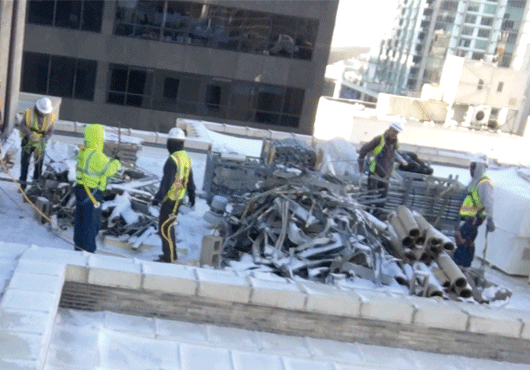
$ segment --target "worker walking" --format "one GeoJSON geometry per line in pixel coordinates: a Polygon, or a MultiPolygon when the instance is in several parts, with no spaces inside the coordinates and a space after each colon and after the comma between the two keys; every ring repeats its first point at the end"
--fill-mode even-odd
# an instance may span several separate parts
{"type": "Polygon", "coordinates": [[[47,141],[51,136],[53,132],[53,125],[56,117],[52,113],[53,107],[50,98],[45,97],[38,99],[33,109],[26,109],[22,115],[18,114],[17,123],[22,140],[21,145],[22,149],[21,160],[21,170],[19,179],[21,188],[25,189],[30,160],[32,155],[34,159],[34,166],[33,181],[38,180],[42,173],[46,144],[47,141]]]}
{"type": "Polygon", "coordinates": [[[495,225],[493,220],[494,192],[494,187],[492,182],[485,173],[487,165],[487,157],[483,154],[478,154],[471,160],[470,167],[471,180],[468,186],[468,195],[466,196],[460,209],[460,216],[463,221],[459,229],[455,234],[455,240],[457,247],[453,255],[453,258],[456,264],[462,267],[470,267],[475,254],[475,240],[478,233],[479,226],[486,220],[486,233],[495,231],[495,225]]]}
{"type": "Polygon", "coordinates": [[[77,200],[75,213],[74,240],[76,250],[84,250],[93,253],[96,251],[96,237],[99,231],[101,212],[101,203],[103,199],[102,195],[106,188],[108,178],[121,169],[121,162],[117,159],[110,160],[103,152],[105,132],[104,126],[100,124],[92,124],[85,127],[84,135],[85,144],[78,153],[77,158],[75,195],[77,200]]]}
{"type": "MultiPolygon", "coordinates": [[[[368,159],[368,181],[367,188],[377,199],[384,199],[387,195],[390,177],[394,168],[394,159],[404,162],[397,152],[398,144],[397,136],[403,129],[401,122],[392,122],[387,130],[381,135],[376,136],[372,140],[361,147],[358,160],[359,169],[361,173],[365,171],[365,160],[368,159]]],[[[380,216],[382,212],[378,210],[384,206],[381,200],[377,200],[374,204],[376,208],[372,213],[376,216],[380,216]]]]}
{"type": "Polygon", "coordinates": [[[193,208],[195,204],[195,185],[193,180],[192,167],[191,161],[184,149],[184,144],[185,136],[184,131],[179,128],[172,128],[169,133],[167,142],[167,146],[170,156],[165,163],[163,171],[163,176],[160,187],[153,201],[153,206],[161,202],[161,206],[159,218],[159,232],[162,242],[162,248],[163,254],[159,257],[158,262],[163,262],[174,263],[178,259],[176,246],[174,225],[181,205],[186,195],[188,196],[190,206],[193,208]]]}

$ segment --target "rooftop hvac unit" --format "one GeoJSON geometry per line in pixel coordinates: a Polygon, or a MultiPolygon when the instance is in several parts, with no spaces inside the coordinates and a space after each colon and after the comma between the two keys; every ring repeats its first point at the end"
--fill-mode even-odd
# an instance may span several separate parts
{"type": "Polygon", "coordinates": [[[491,110],[492,110],[491,106],[479,105],[474,108],[471,123],[474,124],[483,125],[487,125],[491,114],[491,110]]]}

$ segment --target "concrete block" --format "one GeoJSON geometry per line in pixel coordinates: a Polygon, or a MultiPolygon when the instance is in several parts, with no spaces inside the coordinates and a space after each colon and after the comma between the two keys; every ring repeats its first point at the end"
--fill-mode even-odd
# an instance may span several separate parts
{"type": "Polygon", "coordinates": [[[143,282],[142,289],[161,291],[169,293],[188,295],[195,295],[198,285],[194,271],[183,266],[172,264],[167,264],[152,262],[143,262],[142,264],[143,282]]]}
{"type": "MultiPolygon", "coordinates": [[[[46,343],[45,336],[41,334],[23,333],[1,329],[0,332],[0,343],[3,343],[0,347],[0,358],[4,361],[14,360],[31,361],[35,361],[42,365],[45,354],[45,345],[46,343]]],[[[35,368],[39,369],[40,367],[35,368]]]]}
{"type": "Polygon", "coordinates": [[[327,340],[312,338],[307,338],[307,341],[312,353],[314,352],[315,358],[325,358],[333,361],[347,363],[353,365],[360,365],[364,364],[364,357],[357,344],[355,343],[342,342],[333,340],[327,340]]]}
{"type": "Polygon", "coordinates": [[[494,334],[508,337],[519,338],[523,325],[522,321],[506,314],[505,309],[501,309],[471,305],[464,310],[469,314],[469,331],[471,332],[485,334],[494,334]]]}
{"type": "Polygon", "coordinates": [[[160,319],[155,319],[155,328],[156,332],[155,334],[157,338],[190,343],[204,343],[208,341],[208,333],[205,325],[180,321],[160,319]]]}
{"type": "Polygon", "coordinates": [[[14,243],[0,242],[0,257],[4,257],[10,259],[16,259],[24,253],[29,247],[29,245],[14,243]]]}
{"type": "Polygon", "coordinates": [[[44,334],[47,332],[51,332],[55,316],[47,312],[30,311],[19,309],[11,309],[7,308],[0,310],[0,330],[6,330],[14,332],[40,334],[44,334]]]}
{"type": "Polygon", "coordinates": [[[356,290],[356,292],[361,298],[361,317],[368,319],[395,322],[405,324],[411,324],[414,310],[411,302],[407,300],[404,296],[392,295],[377,291],[363,290],[356,290]]]}
{"type": "Polygon", "coordinates": [[[217,347],[221,347],[226,346],[227,343],[230,343],[230,349],[250,350],[259,351],[260,347],[253,331],[246,330],[229,327],[224,327],[209,325],[207,325],[206,328],[208,336],[208,342],[217,347]]]}
{"type": "Polygon", "coordinates": [[[45,312],[56,312],[60,296],[60,290],[54,293],[32,292],[16,289],[7,289],[0,302],[1,308],[31,310],[45,312]]]}
{"type": "Polygon", "coordinates": [[[135,260],[115,257],[93,255],[89,257],[88,264],[88,283],[96,285],[115,287],[130,289],[140,289],[142,277],[141,272],[141,265],[133,261],[135,260]]]}
{"type": "Polygon", "coordinates": [[[233,370],[230,353],[228,349],[186,344],[180,345],[181,365],[181,369],[205,369],[228,370],[233,370]]]}
{"type": "Polygon", "coordinates": [[[244,352],[235,350],[231,350],[233,365],[233,370],[259,369],[276,370],[284,370],[280,357],[276,356],[272,356],[267,354],[263,354],[252,352],[244,352]]]}
{"type": "Polygon", "coordinates": [[[399,348],[385,347],[383,352],[381,346],[377,346],[361,344],[357,344],[361,352],[368,368],[379,369],[416,369],[415,365],[411,356],[411,351],[399,348]]]}
{"type": "Polygon", "coordinates": [[[351,317],[360,317],[361,297],[353,291],[346,291],[334,286],[309,282],[298,283],[305,292],[307,296],[306,310],[312,312],[351,317]]]}
{"type": "Polygon", "coordinates": [[[34,292],[54,293],[61,292],[65,277],[59,276],[36,274],[21,272],[22,268],[17,268],[13,275],[9,284],[8,288],[23,290],[34,292]]]}
{"type": "Polygon", "coordinates": [[[200,264],[201,266],[206,265],[217,267],[219,263],[222,250],[221,249],[223,241],[223,237],[206,235],[202,240],[201,249],[200,264]]]}
{"type": "Polygon", "coordinates": [[[310,347],[305,338],[297,336],[289,336],[278,334],[263,332],[256,332],[256,339],[261,348],[261,352],[271,352],[280,355],[294,355],[298,357],[304,357],[308,358],[313,356],[310,347]]]}
{"type": "MultiPolygon", "coordinates": [[[[3,370],[33,370],[38,369],[40,365],[37,361],[31,360],[16,360],[0,359],[0,368],[3,370]]],[[[52,367],[50,370],[54,370],[52,367]]]]}
{"type": "Polygon", "coordinates": [[[21,260],[30,260],[40,262],[56,263],[61,262],[65,264],[80,265],[86,265],[89,255],[87,252],[77,252],[79,251],[61,249],[49,247],[40,247],[33,245],[31,247],[27,248],[21,256],[21,260]]]}
{"type": "Polygon", "coordinates": [[[250,283],[252,290],[250,300],[251,304],[270,306],[294,310],[303,310],[305,305],[305,295],[296,284],[290,283],[285,280],[282,282],[249,278],[250,283]]]}
{"type": "Polygon", "coordinates": [[[67,265],[65,268],[65,275],[64,280],[70,282],[84,283],[88,283],[88,275],[89,269],[87,266],[73,265],[67,265]]]}
{"type": "Polygon", "coordinates": [[[412,297],[405,297],[413,304],[416,311],[414,317],[414,324],[426,327],[452,330],[465,331],[469,315],[448,302],[435,299],[412,297]]]}
{"type": "Polygon", "coordinates": [[[250,294],[250,287],[246,279],[237,275],[232,272],[218,270],[196,269],[197,276],[199,284],[198,292],[199,296],[234,302],[247,303],[249,302],[250,294]]]}
{"type": "Polygon", "coordinates": [[[305,370],[309,369],[314,370],[335,370],[334,365],[328,362],[315,361],[315,360],[300,359],[293,356],[293,357],[283,357],[284,370],[305,370]]]}
{"type": "Polygon", "coordinates": [[[39,262],[30,260],[23,259],[18,262],[17,269],[24,272],[33,274],[37,274],[55,276],[60,276],[64,277],[65,273],[65,264],[58,260],[56,263],[39,262]]]}

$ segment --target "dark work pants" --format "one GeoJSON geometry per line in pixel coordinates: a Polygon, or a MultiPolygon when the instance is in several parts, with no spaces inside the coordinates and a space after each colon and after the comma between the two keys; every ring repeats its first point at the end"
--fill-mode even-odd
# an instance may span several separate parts
{"type": "MultiPolygon", "coordinates": [[[[19,180],[21,183],[22,190],[26,188],[25,182],[27,181],[28,170],[30,162],[31,157],[34,151],[33,147],[29,152],[24,149],[24,147],[28,142],[28,140],[23,139],[22,142],[21,166],[21,170],[19,180]]],[[[44,158],[43,156],[39,161],[34,161],[33,182],[39,179],[42,173],[44,158]]]]}
{"type": "Polygon", "coordinates": [[[174,225],[176,221],[176,217],[170,220],[170,216],[178,214],[178,206],[175,212],[173,212],[176,201],[167,200],[162,202],[160,211],[159,220],[159,234],[161,238],[162,242],[162,249],[163,255],[160,259],[165,262],[173,262],[177,260],[177,250],[176,245],[174,225]]]}
{"type": "MultiPolygon", "coordinates": [[[[75,194],[77,201],[75,213],[74,238],[75,247],[92,253],[96,252],[96,237],[99,231],[101,212],[101,207],[96,209],[87,194],[84,188],[76,186],[75,190],[75,194]]],[[[98,191],[93,195],[97,201],[101,203],[104,201],[101,193],[98,191]]]]}
{"type": "Polygon", "coordinates": [[[476,238],[478,233],[478,229],[482,222],[479,218],[475,223],[475,225],[472,224],[473,218],[470,218],[461,224],[459,231],[461,236],[464,241],[463,245],[458,245],[453,255],[453,259],[456,264],[463,267],[470,267],[474,257],[475,249],[474,242],[476,238]]]}
{"type": "Polygon", "coordinates": [[[382,199],[386,198],[388,191],[389,184],[389,180],[384,180],[372,174],[369,174],[368,179],[367,187],[373,197],[375,198],[374,203],[372,203],[373,207],[369,210],[374,216],[379,217],[383,214],[382,209],[386,203],[382,199]]]}

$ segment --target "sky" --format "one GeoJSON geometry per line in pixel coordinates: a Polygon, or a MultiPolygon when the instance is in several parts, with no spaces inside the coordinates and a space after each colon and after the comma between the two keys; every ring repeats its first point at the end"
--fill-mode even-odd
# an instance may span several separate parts
{"type": "Polygon", "coordinates": [[[396,7],[396,0],[372,0],[368,1],[358,0],[340,0],[332,42],[332,47],[355,46],[372,46],[377,45],[382,38],[385,32],[390,26],[394,16],[396,7]]]}

